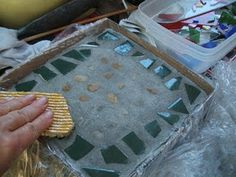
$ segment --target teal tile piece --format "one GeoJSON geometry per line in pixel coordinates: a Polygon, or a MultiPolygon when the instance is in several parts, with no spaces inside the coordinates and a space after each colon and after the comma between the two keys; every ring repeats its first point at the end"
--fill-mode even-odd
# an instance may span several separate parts
{"type": "Polygon", "coordinates": [[[160,76],[161,79],[163,79],[169,75],[171,74],[171,70],[164,65],[160,65],[162,66],[158,66],[154,71],[158,76],[160,76]]]}
{"type": "Polygon", "coordinates": [[[76,50],[72,50],[70,51],[63,55],[63,56],[75,59],[80,61],[84,61],[86,59],[76,50]]]}
{"type": "Polygon", "coordinates": [[[180,98],[178,99],[167,108],[170,110],[172,110],[180,113],[189,114],[189,113],[182,99],[183,98],[180,98]]]}
{"type": "Polygon", "coordinates": [[[72,145],[65,149],[65,152],[74,160],[79,160],[87,155],[89,152],[93,150],[94,146],[84,139],[78,135],[77,134],[76,139],[72,145]]]}
{"type": "Polygon", "coordinates": [[[131,56],[135,57],[139,57],[144,55],[144,54],[138,51],[136,52],[131,56]]]}
{"type": "Polygon", "coordinates": [[[18,84],[15,86],[16,91],[22,91],[26,92],[30,91],[36,86],[37,82],[38,81],[33,80],[31,81],[29,81],[18,84]]]}
{"type": "Polygon", "coordinates": [[[182,80],[182,77],[177,77],[173,78],[166,82],[165,85],[168,89],[173,91],[174,90],[178,90],[182,80]]]}
{"type": "Polygon", "coordinates": [[[167,113],[169,112],[160,112],[156,114],[162,118],[171,125],[173,125],[179,121],[180,117],[178,115],[167,113]]]}
{"type": "Polygon", "coordinates": [[[136,155],[140,155],[144,153],[145,151],[145,145],[143,141],[133,132],[130,133],[121,139],[130,147],[130,148],[136,155]]]}
{"type": "Polygon", "coordinates": [[[111,32],[108,31],[104,33],[99,36],[98,37],[99,40],[114,41],[118,40],[119,39],[116,35],[111,33],[111,32]]]}
{"type": "Polygon", "coordinates": [[[149,123],[144,127],[147,132],[154,138],[156,138],[161,131],[161,128],[156,120],[152,121],[154,122],[149,123]]]}
{"type": "Polygon", "coordinates": [[[103,149],[102,148],[101,153],[105,162],[108,164],[116,163],[119,164],[126,164],[128,163],[128,159],[126,155],[119,150],[116,146],[112,145],[114,146],[107,147],[109,148],[103,149]]]}
{"type": "Polygon", "coordinates": [[[82,54],[82,55],[86,57],[90,57],[92,52],[91,51],[90,49],[82,49],[78,51],[82,54]]]}
{"type": "Polygon", "coordinates": [[[41,67],[33,71],[35,73],[40,75],[44,80],[48,81],[56,77],[58,75],[46,67],[44,66],[41,67]]]}
{"type": "Polygon", "coordinates": [[[133,48],[133,45],[128,41],[127,41],[123,43],[118,46],[113,50],[120,55],[124,56],[128,54],[133,48]]]}
{"type": "Polygon", "coordinates": [[[188,98],[190,102],[190,104],[193,104],[196,99],[197,99],[201,92],[199,89],[191,85],[187,84],[185,84],[185,88],[188,96],[188,98]]]}
{"type": "Polygon", "coordinates": [[[68,74],[70,72],[76,68],[77,66],[76,64],[60,59],[58,59],[50,63],[58,70],[58,71],[64,75],[68,74]]]}
{"type": "Polygon", "coordinates": [[[101,169],[89,168],[83,168],[84,171],[91,177],[117,177],[121,176],[119,174],[119,172],[112,170],[101,169]]]}
{"type": "Polygon", "coordinates": [[[144,59],[140,61],[140,63],[144,68],[149,69],[152,65],[154,62],[154,60],[147,58],[148,59],[144,59]]]}
{"type": "Polygon", "coordinates": [[[96,46],[101,46],[96,42],[88,42],[87,44],[89,45],[96,46]]]}

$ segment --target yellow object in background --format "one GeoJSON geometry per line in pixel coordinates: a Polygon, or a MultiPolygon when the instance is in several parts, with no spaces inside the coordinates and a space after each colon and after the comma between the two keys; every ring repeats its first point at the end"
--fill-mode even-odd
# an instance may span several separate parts
{"type": "Polygon", "coordinates": [[[0,0],[0,26],[2,26],[10,28],[18,28],[23,26],[35,19],[50,11],[64,3],[69,0],[0,0]]]}

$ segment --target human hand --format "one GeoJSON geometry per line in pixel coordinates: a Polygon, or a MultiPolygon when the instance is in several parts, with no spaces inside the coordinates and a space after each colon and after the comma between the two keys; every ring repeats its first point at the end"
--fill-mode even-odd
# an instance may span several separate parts
{"type": "Polygon", "coordinates": [[[37,100],[34,95],[28,95],[23,97],[17,98],[0,100],[0,176],[2,176],[4,172],[8,169],[13,161],[30,145],[49,127],[52,122],[53,112],[47,109],[47,105],[48,101],[46,97],[43,97],[37,100]]]}

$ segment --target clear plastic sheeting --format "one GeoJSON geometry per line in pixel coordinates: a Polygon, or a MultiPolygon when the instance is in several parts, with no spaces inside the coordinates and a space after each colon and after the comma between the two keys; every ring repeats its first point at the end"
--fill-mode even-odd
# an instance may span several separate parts
{"type": "Polygon", "coordinates": [[[215,78],[219,86],[216,92],[215,98],[204,121],[200,126],[197,131],[186,139],[169,153],[163,160],[158,162],[150,167],[146,174],[149,177],[222,177],[236,177],[236,126],[236,96],[235,92],[236,88],[236,62],[220,62],[215,68],[213,72],[215,78]]]}

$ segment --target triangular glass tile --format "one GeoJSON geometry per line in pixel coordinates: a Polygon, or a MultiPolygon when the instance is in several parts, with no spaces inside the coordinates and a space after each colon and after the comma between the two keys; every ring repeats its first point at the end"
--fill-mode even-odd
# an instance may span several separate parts
{"type": "Polygon", "coordinates": [[[161,112],[157,113],[158,115],[159,116],[162,118],[171,125],[173,125],[179,121],[180,117],[178,115],[167,113],[169,112],[161,112]]]}
{"type": "Polygon", "coordinates": [[[18,84],[15,86],[16,91],[22,91],[26,92],[30,91],[36,86],[37,82],[38,81],[33,80],[31,81],[29,81],[18,84]]]}
{"type": "Polygon", "coordinates": [[[144,66],[143,67],[147,69],[151,67],[151,66],[154,62],[154,61],[148,58],[143,60],[142,61],[141,59],[140,64],[144,66]]]}
{"type": "Polygon", "coordinates": [[[98,46],[100,45],[96,42],[88,42],[87,44],[89,45],[98,46]]]}
{"type": "Polygon", "coordinates": [[[125,41],[127,42],[121,44],[114,49],[115,52],[123,56],[127,55],[133,48],[133,46],[129,41],[125,41]]]}
{"type": "Polygon", "coordinates": [[[86,57],[90,57],[91,55],[91,50],[89,49],[81,49],[83,50],[79,50],[79,51],[82,55],[86,57]]]}
{"type": "Polygon", "coordinates": [[[121,176],[118,174],[120,173],[112,170],[101,169],[87,168],[83,168],[84,171],[91,177],[117,177],[121,176]]]}
{"type": "Polygon", "coordinates": [[[44,80],[48,81],[56,77],[57,76],[56,73],[55,73],[46,67],[44,66],[42,66],[42,67],[35,70],[33,72],[40,75],[44,80]]]}
{"type": "Polygon", "coordinates": [[[168,89],[173,91],[174,90],[178,90],[182,80],[182,77],[175,77],[177,78],[173,78],[166,82],[165,85],[168,89]]]}
{"type": "Polygon", "coordinates": [[[200,94],[201,92],[199,89],[191,85],[187,84],[185,84],[185,88],[191,105],[192,104],[194,103],[194,102],[200,94]]]}
{"type": "Polygon", "coordinates": [[[164,65],[160,65],[162,66],[158,66],[154,71],[155,73],[163,79],[164,78],[170,74],[171,74],[171,70],[164,65]]]}
{"type": "Polygon", "coordinates": [[[136,57],[143,56],[144,54],[138,51],[136,52],[131,56],[136,57]]]}
{"type": "Polygon", "coordinates": [[[137,136],[134,132],[132,132],[130,133],[123,138],[122,139],[130,148],[136,155],[140,155],[144,153],[145,151],[145,145],[143,141],[139,138],[137,136]]]}
{"type": "Polygon", "coordinates": [[[72,50],[67,53],[63,55],[63,56],[75,59],[80,61],[84,61],[85,59],[79,52],[75,50],[72,50]]]}
{"type": "Polygon", "coordinates": [[[65,75],[73,70],[77,67],[77,65],[73,63],[60,59],[58,59],[56,60],[51,63],[58,71],[64,75],[65,75]]]}
{"type": "Polygon", "coordinates": [[[161,131],[161,129],[157,121],[156,120],[146,125],[144,126],[146,127],[144,127],[149,134],[154,138],[156,138],[161,131]]]}
{"type": "Polygon", "coordinates": [[[113,145],[114,146],[111,146],[105,149],[102,149],[101,152],[105,162],[108,164],[114,163],[121,164],[126,164],[128,163],[128,159],[126,155],[120,151],[117,147],[113,145]]]}
{"type": "Polygon", "coordinates": [[[99,40],[114,41],[118,40],[119,38],[115,35],[108,31],[102,34],[98,37],[99,40]]]}
{"type": "Polygon", "coordinates": [[[189,113],[182,99],[183,98],[180,98],[178,99],[167,108],[170,110],[171,110],[182,113],[186,114],[190,114],[189,113]]]}
{"type": "Polygon", "coordinates": [[[72,145],[65,149],[65,152],[74,160],[79,160],[88,154],[94,147],[94,146],[84,139],[78,135],[77,134],[75,142],[72,145]]]}

